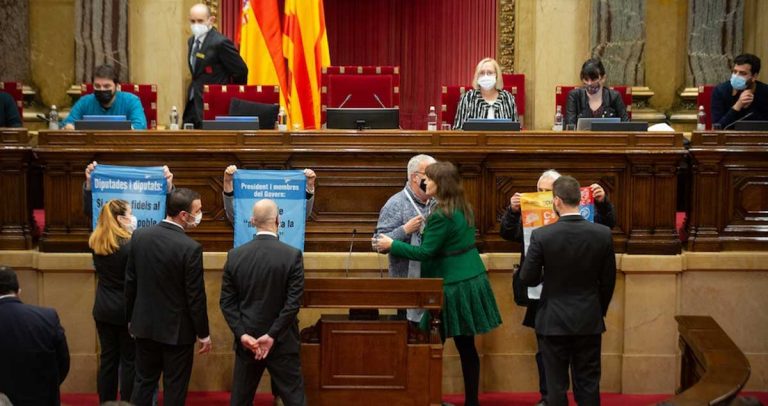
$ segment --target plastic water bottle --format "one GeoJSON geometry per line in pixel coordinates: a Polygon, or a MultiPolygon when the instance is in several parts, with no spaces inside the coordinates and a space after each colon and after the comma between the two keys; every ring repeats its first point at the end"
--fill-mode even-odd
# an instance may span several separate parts
{"type": "Polygon", "coordinates": [[[59,116],[56,105],[52,105],[48,116],[49,128],[51,130],[58,130],[60,129],[59,124],[59,116]]]}
{"type": "Polygon", "coordinates": [[[287,131],[287,115],[284,109],[284,108],[281,107],[279,111],[278,117],[276,122],[278,131],[284,132],[287,131]]]}
{"type": "Polygon", "coordinates": [[[429,115],[428,113],[427,122],[427,130],[430,131],[437,131],[437,115],[434,106],[430,106],[429,115]]]}
{"type": "Polygon", "coordinates": [[[705,110],[703,105],[700,105],[698,109],[697,120],[697,125],[696,130],[699,131],[705,131],[706,129],[706,115],[705,110]]]}
{"type": "Polygon", "coordinates": [[[171,112],[170,115],[170,124],[169,129],[172,130],[179,130],[179,119],[178,110],[176,106],[172,106],[171,112]]]}
{"type": "Polygon", "coordinates": [[[560,105],[556,106],[556,113],[554,117],[554,120],[553,131],[563,131],[563,122],[564,120],[560,105]]]}

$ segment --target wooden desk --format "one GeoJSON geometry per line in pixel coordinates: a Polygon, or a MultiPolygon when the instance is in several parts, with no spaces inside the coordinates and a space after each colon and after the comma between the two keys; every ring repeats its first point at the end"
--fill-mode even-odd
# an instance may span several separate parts
{"type": "Polygon", "coordinates": [[[267,131],[258,133],[214,131],[159,131],[113,132],[41,131],[35,152],[46,168],[44,182],[47,227],[40,244],[41,251],[85,251],[90,224],[82,213],[81,190],[85,166],[91,161],[121,165],[168,165],[173,172],[175,185],[197,190],[202,196],[204,215],[202,225],[190,234],[210,251],[225,251],[232,247],[232,230],[225,217],[221,196],[221,185],[224,168],[231,163],[247,169],[313,168],[318,174],[316,201],[306,231],[306,251],[346,251],[352,230],[358,230],[354,250],[368,252],[379,211],[389,197],[405,186],[407,160],[419,153],[428,153],[440,160],[450,160],[460,168],[468,198],[475,208],[479,247],[486,252],[519,252],[517,245],[503,240],[498,234],[500,219],[514,192],[533,191],[541,172],[551,168],[575,176],[583,185],[599,181],[605,188],[616,208],[617,224],[614,230],[614,240],[617,252],[652,254],[675,254],[681,251],[675,228],[676,168],[685,153],[681,133],[578,133],[526,132],[511,134],[491,133],[402,131],[340,131],[285,133],[267,131]]]}
{"type": "Polygon", "coordinates": [[[10,250],[8,249],[22,250],[31,248],[32,244],[30,225],[31,212],[27,201],[27,180],[28,166],[33,151],[29,143],[29,136],[26,128],[0,128],[0,196],[2,196],[0,207],[0,249],[10,250]]]}
{"type": "Polygon", "coordinates": [[[688,249],[694,251],[751,250],[768,250],[768,134],[749,132],[693,132],[690,149],[693,171],[692,208],[688,249]]]}
{"type": "Polygon", "coordinates": [[[308,404],[323,406],[361,404],[363,398],[368,406],[413,405],[440,405],[442,392],[442,343],[438,333],[438,312],[443,303],[442,279],[340,278],[306,278],[302,306],[318,308],[425,308],[433,314],[433,326],[431,334],[416,338],[409,334],[409,322],[384,316],[374,320],[353,320],[345,315],[323,315],[316,325],[302,331],[301,358],[308,404]]]}

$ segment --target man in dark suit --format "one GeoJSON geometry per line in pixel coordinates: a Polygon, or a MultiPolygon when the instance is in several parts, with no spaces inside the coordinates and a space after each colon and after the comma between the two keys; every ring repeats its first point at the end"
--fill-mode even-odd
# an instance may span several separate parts
{"type": "Polygon", "coordinates": [[[0,325],[2,329],[0,336],[0,393],[5,393],[15,405],[60,405],[59,386],[68,374],[70,363],[67,341],[57,313],[53,309],[23,304],[18,297],[20,290],[17,276],[11,268],[0,265],[0,325]]]}
{"type": "Polygon", "coordinates": [[[138,406],[151,406],[153,393],[162,372],[165,405],[184,405],[192,368],[194,344],[196,340],[200,342],[200,355],[209,352],[211,348],[203,274],[202,246],[185,234],[185,230],[197,227],[202,217],[202,208],[199,194],[187,188],[178,188],[169,193],[166,202],[166,219],[154,226],[140,229],[133,233],[126,271],[125,289],[127,318],[130,322],[129,328],[136,339],[136,382],[131,400],[138,406]]]}
{"type": "Polygon", "coordinates": [[[604,320],[614,289],[616,268],[612,237],[608,227],[585,220],[579,213],[580,192],[578,182],[570,176],[562,176],[553,183],[553,205],[560,218],[556,223],[534,230],[520,276],[523,282],[529,286],[535,286],[544,282],[535,322],[536,333],[543,337],[540,342],[547,384],[547,404],[551,406],[568,405],[567,392],[569,385],[568,371],[571,366],[575,399],[580,406],[600,404],[599,387],[601,368],[601,335],[605,330],[604,320]]]}
{"type": "Polygon", "coordinates": [[[235,361],[231,401],[231,405],[252,405],[255,393],[264,369],[268,369],[277,393],[287,406],[302,406],[306,404],[300,360],[300,341],[297,318],[304,286],[303,263],[301,251],[279,241],[277,235],[279,224],[278,208],[273,200],[263,199],[254,204],[252,222],[259,232],[254,240],[230,251],[224,269],[220,302],[223,315],[234,334],[235,361]]]}
{"type": "Polygon", "coordinates": [[[196,4],[190,10],[189,19],[193,35],[188,40],[188,60],[192,77],[187,94],[187,101],[183,115],[183,123],[193,123],[196,128],[201,128],[203,113],[202,93],[205,84],[247,84],[248,69],[231,40],[217,31],[213,26],[215,19],[211,14],[210,8],[204,4],[196,4]]]}

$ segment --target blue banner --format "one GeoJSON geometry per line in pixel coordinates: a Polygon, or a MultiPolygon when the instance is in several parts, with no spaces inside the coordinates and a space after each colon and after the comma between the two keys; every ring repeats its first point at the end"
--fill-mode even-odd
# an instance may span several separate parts
{"type": "Polygon", "coordinates": [[[303,251],[304,243],[306,216],[306,178],[302,170],[246,170],[238,169],[234,175],[234,246],[237,247],[252,240],[257,232],[250,222],[253,206],[258,201],[266,198],[275,201],[279,209],[280,222],[278,235],[280,240],[298,249],[303,251]]]}
{"type": "Polygon", "coordinates": [[[165,218],[165,212],[167,188],[167,182],[163,173],[163,167],[136,167],[107,165],[99,164],[95,168],[91,175],[92,205],[92,225],[95,229],[101,208],[108,201],[114,199],[121,199],[129,202],[133,215],[138,219],[138,228],[145,227],[157,224],[165,218]]]}

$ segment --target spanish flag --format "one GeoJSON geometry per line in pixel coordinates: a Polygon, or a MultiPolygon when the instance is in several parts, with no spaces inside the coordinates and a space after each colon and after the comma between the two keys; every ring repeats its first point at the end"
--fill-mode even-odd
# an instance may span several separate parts
{"type": "Polygon", "coordinates": [[[287,79],[289,107],[288,113],[291,125],[306,129],[320,129],[320,90],[321,68],[330,66],[330,60],[322,0],[285,0],[283,40],[283,53],[287,61],[287,79]]]}
{"type": "Polygon", "coordinates": [[[239,35],[240,47],[240,54],[248,67],[248,77],[247,84],[252,85],[280,85],[281,96],[287,87],[285,63],[282,51],[282,35],[279,11],[277,0],[243,0],[243,5],[241,11],[241,22],[239,35]]]}

